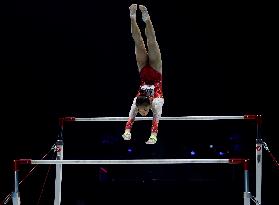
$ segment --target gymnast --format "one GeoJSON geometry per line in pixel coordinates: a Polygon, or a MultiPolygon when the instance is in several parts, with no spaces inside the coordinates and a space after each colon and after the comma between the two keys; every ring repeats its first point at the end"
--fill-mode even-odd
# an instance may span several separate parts
{"type": "Polygon", "coordinates": [[[162,109],[164,102],[162,87],[162,64],[160,48],[156,39],[155,32],[147,8],[142,5],[138,5],[142,15],[142,19],[145,24],[145,31],[147,46],[147,50],[144,41],[141,35],[141,32],[137,23],[136,18],[137,4],[132,4],[129,8],[130,12],[131,28],[131,32],[135,45],[135,50],[136,60],[138,68],[140,79],[140,85],[136,95],[133,100],[129,114],[129,118],[125,126],[125,131],[122,136],[124,140],[131,140],[131,131],[135,118],[138,113],[143,116],[147,116],[147,115],[151,109],[153,116],[150,138],[144,143],[149,144],[154,144],[157,142],[157,138],[159,121],[162,113],[162,109]]]}

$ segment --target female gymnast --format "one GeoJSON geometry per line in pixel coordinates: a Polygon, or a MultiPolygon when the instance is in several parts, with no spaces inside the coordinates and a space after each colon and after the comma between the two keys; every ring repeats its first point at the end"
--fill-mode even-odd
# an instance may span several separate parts
{"type": "Polygon", "coordinates": [[[137,4],[133,4],[129,7],[130,13],[131,25],[131,29],[132,37],[135,43],[135,50],[136,60],[140,77],[140,86],[135,98],[133,100],[129,114],[129,118],[127,122],[126,121],[125,131],[122,137],[126,140],[131,140],[131,131],[135,118],[138,112],[139,114],[146,117],[150,110],[152,110],[153,116],[150,138],[146,142],[146,144],[154,144],[157,142],[157,138],[159,121],[162,113],[162,109],[164,102],[162,87],[162,65],[161,54],[158,43],[156,39],[155,32],[147,8],[142,5],[138,5],[142,15],[142,19],[145,24],[145,32],[147,44],[147,50],[144,41],[141,35],[141,32],[137,23],[136,18],[137,4]]]}

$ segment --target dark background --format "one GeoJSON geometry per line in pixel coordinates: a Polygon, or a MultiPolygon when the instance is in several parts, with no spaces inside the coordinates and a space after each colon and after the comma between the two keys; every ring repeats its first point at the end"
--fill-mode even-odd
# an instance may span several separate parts
{"type": "MultiPolygon", "coordinates": [[[[41,159],[50,149],[55,142],[58,132],[58,118],[66,116],[87,117],[112,116],[127,116],[139,82],[134,52],[134,45],[130,32],[129,7],[131,3],[145,4],[148,8],[154,25],[162,54],[163,66],[163,85],[165,100],[163,116],[216,115],[231,115],[258,114],[263,116],[262,137],[277,158],[279,149],[276,127],[278,123],[276,106],[277,80],[276,70],[278,66],[277,60],[278,36],[275,6],[255,3],[224,3],[192,4],[179,1],[109,1],[48,2],[12,2],[0,5],[1,21],[1,96],[2,118],[0,180],[0,198],[4,199],[12,190],[13,186],[12,160],[22,158],[41,159]]],[[[129,166],[85,166],[64,166],[62,204],[91,204],[97,201],[108,204],[110,199],[117,203],[159,203],[167,201],[174,203],[182,201],[193,204],[213,203],[218,204],[241,204],[243,188],[242,168],[223,165],[129,166]]],[[[185,121],[173,122],[161,121],[158,145],[150,146],[143,144],[149,134],[150,122],[139,122],[135,124],[132,142],[122,142],[121,135],[125,127],[125,122],[87,123],[67,124],[65,128],[65,159],[203,158],[247,157],[251,159],[251,191],[254,196],[255,123],[243,121],[185,121]],[[195,151],[197,155],[190,155],[191,151],[195,151]],[[221,151],[226,155],[219,155],[221,151]]],[[[52,204],[54,192],[54,167],[41,166],[21,184],[22,204],[36,204],[42,191],[40,204],[52,204]]],[[[278,185],[278,170],[265,149],[263,155],[263,204],[270,205],[276,204],[278,191],[274,188],[278,185]]],[[[26,175],[31,167],[24,167],[21,173],[21,179],[26,175]]],[[[138,14],[139,25],[143,29],[140,12],[138,14]]]]}

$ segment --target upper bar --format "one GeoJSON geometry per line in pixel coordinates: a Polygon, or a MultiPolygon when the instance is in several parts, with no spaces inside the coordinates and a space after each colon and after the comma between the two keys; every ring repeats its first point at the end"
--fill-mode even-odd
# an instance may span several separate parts
{"type": "MultiPolygon", "coordinates": [[[[161,117],[160,120],[245,120],[243,119],[250,120],[256,120],[258,119],[257,115],[244,115],[242,116],[191,116],[171,117],[161,117]]],[[[128,117],[96,117],[88,118],[70,117],[66,117],[65,116],[64,121],[127,121],[128,119],[128,117]]],[[[149,120],[151,120],[154,118],[152,117],[137,117],[136,116],[135,121],[149,120]]]]}
{"type": "Polygon", "coordinates": [[[20,164],[176,164],[197,163],[213,163],[218,164],[222,163],[227,164],[241,164],[243,161],[243,159],[142,159],[122,160],[39,160],[25,159],[21,159],[16,161],[20,164]]]}
{"type": "MultiPolygon", "coordinates": [[[[161,117],[160,120],[213,120],[230,119],[244,119],[244,116],[182,116],[180,117],[161,117]]],[[[94,118],[75,118],[75,121],[127,121],[128,119],[128,117],[98,117],[94,118]]],[[[135,121],[152,120],[153,120],[153,117],[137,117],[136,116],[135,121]]]]}

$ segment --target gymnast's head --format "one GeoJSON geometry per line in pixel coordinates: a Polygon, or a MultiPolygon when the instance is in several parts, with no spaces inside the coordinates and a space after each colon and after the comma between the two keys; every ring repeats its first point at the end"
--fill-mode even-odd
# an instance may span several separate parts
{"type": "Polygon", "coordinates": [[[144,116],[148,116],[146,115],[148,114],[151,107],[151,103],[149,97],[140,95],[136,98],[136,105],[138,109],[138,113],[139,111],[140,115],[144,116]]]}

